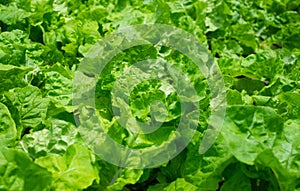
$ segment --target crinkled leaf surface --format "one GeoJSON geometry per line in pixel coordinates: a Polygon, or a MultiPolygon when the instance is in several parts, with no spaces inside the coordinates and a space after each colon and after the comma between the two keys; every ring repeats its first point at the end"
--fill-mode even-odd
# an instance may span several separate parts
{"type": "MultiPolygon", "coordinates": [[[[230,0],[125,0],[90,0],[86,1],[58,0],[1,0],[0,5],[0,190],[16,191],[65,190],[154,190],[204,190],[300,191],[299,123],[300,109],[300,46],[300,4],[299,0],[258,0],[254,1],[230,0]],[[101,47],[97,42],[121,28],[132,24],[166,24],[180,28],[195,36],[209,51],[220,68],[226,89],[227,108],[225,121],[214,119],[213,124],[224,124],[213,145],[203,154],[199,154],[199,147],[203,141],[210,141],[214,137],[204,137],[205,133],[218,134],[213,128],[208,128],[212,105],[211,101],[217,93],[210,88],[206,77],[200,72],[192,61],[180,52],[157,43],[131,47],[114,56],[98,77],[97,67],[91,68],[86,64],[83,71],[74,72],[81,66],[90,61],[98,63],[99,59],[93,60],[98,51],[111,49],[116,50],[125,41],[123,37],[112,39],[114,47],[101,47]],[[160,153],[166,156],[176,152],[177,147],[166,147],[171,139],[176,139],[176,132],[179,121],[182,116],[179,98],[193,102],[199,101],[199,120],[190,122],[197,125],[195,135],[186,148],[177,156],[161,165],[148,169],[124,169],[110,164],[97,155],[97,151],[102,151],[110,157],[125,157],[128,153],[115,153],[116,148],[110,146],[103,137],[106,133],[117,143],[136,149],[144,149],[142,154],[149,158],[149,162],[158,162],[160,153]],[[183,81],[175,71],[172,75],[164,75],[167,69],[156,63],[156,67],[165,78],[146,80],[136,85],[128,95],[128,101],[115,101],[116,94],[112,93],[113,86],[119,81],[123,88],[118,88],[119,92],[126,92],[126,87],[131,84],[129,78],[143,79],[151,74],[146,69],[140,68],[143,72],[129,73],[124,72],[134,64],[147,59],[162,59],[176,67],[186,75],[196,90],[198,96],[190,97],[180,97],[170,84],[183,81]],[[134,120],[159,126],[154,133],[137,135],[118,121],[119,117],[118,108],[126,108],[127,114],[122,120],[127,127],[135,126],[134,120]],[[101,143],[96,147],[84,145],[95,142],[101,143]],[[75,104],[77,100],[87,100],[85,105],[81,103],[75,104]],[[82,87],[73,86],[73,82],[80,82],[82,87]],[[91,51],[97,43],[99,49],[91,51]],[[95,99],[90,98],[91,93],[95,94],[95,99]],[[153,147],[159,148],[153,153],[153,147]],[[74,79],[75,73],[79,78],[74,79]]],[[[136,164],[141,163],[141,156],[131,155],[123,163],[136,164]]],[[[203,57],[207,56],[196,50],[188,51],[203,57]]],[[[189,92],[188,88],[181,86],[180,91],[189,92]]],[[[184,41],[178,40],[177,44],[183,48],[184,41]]],[[[152,31],[147,31],[144,35],[151,37],[152,31]]],[[[217,81],[211,85],[219,85],[217,81]]]]}
{"type": "Polygon", "coordinates": [[[26,153],[13,149],[9,149],[1,148],[0,151],[0,186],[1,190],[5,190],[28,191],[41,191],[48,190],[49,186],[52,181],[52,176],[50,172],[34,163],[27,155],[26,153]]]}
{"type": "Polygon", "coordinates": [[[54,180],[51,185],[51,188],[57,190],[66,190],[83,189],[91,185],[94,180],[99,182],[98,172],[97,174],[97,169],[93,164],[93,160],[91,154],[87,148],[80,145],[75,144],[68,147],[66,153],[62,156],[49,155],[47,156],[38,158],[35,163],[45,168],[52,173],[54,180]]]}

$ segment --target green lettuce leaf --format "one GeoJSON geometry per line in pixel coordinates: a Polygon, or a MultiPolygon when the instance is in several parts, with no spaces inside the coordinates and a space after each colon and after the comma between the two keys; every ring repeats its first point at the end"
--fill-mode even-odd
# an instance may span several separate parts
{"type": "Polygon", "coordinates": [[[154,191],[158,190],[167,191],[180,190],[184,191],[186,190],[193,191],[197,191],[200,189],[198,188],[192,184],[188,182],[183,178],[178,178],[177,180],[169,184],[158,184],[154,186],[150,186],[148,190],[147,188],[147,191],[154,191]]]}
{"type": "Polygon", "coordinates": [[[39,166],[32,161],[30,159],[26,153],[17,150],[11,149],[0,149],[0,189],[3,190],[26,191],[44,191],[48,190],[50,183],[51,185],[52,178],[51,173],[46,170],[46,169],[39,166]]]}
{"type": "Polygon", "coordinates": [[[0,122],[1,120],[0,127],[0,141],[1,145],[0,147],[4,147],[13,146],[14,144],[17,139],[17,131],[15,123],[8,109],[5,105],[0,102],[0,122]]]}
{"type": "Polygon", "coordinates": [[[85,147],[77,144],[73,144],[67,149],[66,153],[62,156],[49,155],[44,157],[41,157],[35,160],[35,163],[47,169],[52,173],[53,179],[51,186],[50,184],[51,189],[58,190],[64,190],[69,191],[74,190],[78,190],[86,188],[94,182],[92,181],[99,181],[98,170],[94,164],[94,160],[89,150],[85,147]]]}
{"type": "Polygon", "coordinates": [[[1,95],[4,91],[7,91],[12,88],[17,87],[22,87],[26,86],[28,82],[26,82],[26,75],[30,70],[31,72],[32,68],[24,67],[19,67],[8,65],[4,65],[0,63],[0,81],[1,85],[0,87],[0,91],[1,95]]]}
{"type": "Polygon", "coordinates": [[[270,149],[274,146],[275,141],[277,137],[281,135],[283,127],[283,122],[281,118],[276,113],[272,108],[266,107],[244,106],[231,106],[227,108],[227,115],[223,126],[221,132],[221,134],[229,148],[230,153],[231,153],[240,161],[246,164],[253,165],[257,156],[265,150],[270,149]]]}
{"type": "Polygon", "coordinates": [[[27,86],[23,88],[19,88],[11,89],[9,92],[5,93],[5,96],[10,108],[15,109],[15,121],[20,122],[20,125],[25,129],[29,128],[31,129],[36,128],[42,125],[46,116],[47,108],[49,101],[47,98],[42,98],[41,92],[40,91],[37,87],[31,86],[27,86]]]}
{"type": "Polygon", "coordinates": [[[33,159],[49,155],[62,155],[66,152],[67,148],[76,142],[80,142],[80,140],[77,136],[77,131],[75,126],[71,123],[67,122],[63,120],[55,119],[50,119],[46,122],[47,128],[37,131],[35,131],[29,134],[25,134],[19,144],[19,148],[20,147],[28,153],[33,159]]]}

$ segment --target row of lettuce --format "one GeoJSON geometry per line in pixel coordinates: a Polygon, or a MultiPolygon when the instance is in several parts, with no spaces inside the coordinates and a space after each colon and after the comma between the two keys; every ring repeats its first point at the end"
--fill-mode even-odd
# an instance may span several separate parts
{"type": "MultiPolygon", "coordinates": [[[[40,0],[3,0],[0,5],[0,184],[0,190],[30,191],[53,190],[183,190],[244,190],[273,190],[283,191],[300,190],[300,25],[300,2],[279,0],[269,1],[215,0],[211,1],[149,0],[140,1],[128,0],[124,1],[92,0],[80,1],[40,0]],[[210,50],[222,72],[227,91],[227,110],[223,127],[215,143],[205,154],[200,155],[198,149],[206,129],[210,113],[209,96],[209,89],[204,78],[185,66],[188,61],[175,51],[162,54],[158,48],[148,46],[132,48],[114,59],[99,80],[96,92],[100,101],[96,103],[100,118],[111,129],[108,133],[117,141],[125,143],[131,136],[115,122],[111,107],[110,94],[113,83],[124,69],[124,59],[127,63],[134,63],[147,57],[154,58],[163,58],[178,63],[193,81],[194,85],[199,85],[204,90],[197,92],[203,96],[200,105],[201,114],[198,127],[192,140],[186,149],[168,163],[151,169],[123,169],[108,163],[95,155],[84,143],[78,131],[76,121],[76,106],[72,105],[73,77],[79,64],[92,46],[105,35],[110,34],[120,27],[144,23],[153,23],[166,24],[178,27],[191,33],[210,50]]],[[[179,101],[175,93],[168,95],[161,90],[158,82],[154,81],[140,85],[133,94],[134,98],[130,107],[133,112],[144,111],[138,116],[142,121],[149,115],[148,104],[155,98],[164,98],[172,108],[172,118],[164,126],[171,127],[176,125],[181,116],[177,110],[179,101]]],[[[138,148],[152,145],[162,144],[177,128],[165,128],[167,132],[159,130],[157,138],[144,136],[138,144],[132,146],[138,148]]]]}

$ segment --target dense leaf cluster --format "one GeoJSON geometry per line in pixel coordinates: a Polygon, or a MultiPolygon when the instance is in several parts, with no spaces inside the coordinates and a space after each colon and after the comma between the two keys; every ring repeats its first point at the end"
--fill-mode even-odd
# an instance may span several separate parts
{"type": "Polygon", "coordinates": [[[159,0],[83,0],[79,1],[67,0],[2,0],[0,4],[0,177],[0,190],[14,191],[69,190],[145,190],[152,191],[163,190],[170,191],[177,190],[200,191],[217,190],[226,191],[237,190],[300,191],[300,0],[159,0]],[[200,155],[198,149],[208,124],[208,119],[211,113],[210,104],[211,93],[205,77],[195,69],[195,65],[179,52],[166,47],[145,45],[131,48],[115,56],[102,72],[95,89],[96,99],[95,106],[102,125],[110,136],[117,142],[135,148],[145,148],[164,144],[174,136],[181,116],[179,95],[167,83],[155,80],[145,81],[134,88],[130,95],[130,112],[138,121],[147,122],[152,110],[157,111],[156,120],[164,119],[162,127],[154,134],[134,136],[117,122],[112,109],[111,95],[113,84],[127,67],[141,60],[162,58],[177,66],[189,77],[199,96],[200,115],[195,136],[184,151],[167,163],[152,169],[140,169],[120,168],[104,161],[89,149],[78,132],[76,116],[89,117],[90,108],[84,108],[79,115],[77,106],[72,104],[73,79],[75,72],[83,58],[100,39],[122,27],[144,23],[149,24],[168,24],[182,29],[192,34],[211,51],[222,72],[227,91],[227,110],[223,127],[215,143],[205,154],[200,155]],[[154,100],[159,100],[164,103],[168,112],[166,116],[160,117],[160,106],[149,104],[154,100]]]}

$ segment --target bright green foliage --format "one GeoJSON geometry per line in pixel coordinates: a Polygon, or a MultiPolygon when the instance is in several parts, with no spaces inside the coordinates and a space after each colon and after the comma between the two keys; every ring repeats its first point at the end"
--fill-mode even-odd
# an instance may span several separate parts
{"type": "Polygon", "coordinates": [[[47,190],[49,185],[52,181],[52,177],[50,172],[38,165],[33,162],[26,153],[14,149],[2,148],[1,151],[0,156],[1,172],[0,170],[1,176],[0,180],[1,184],[1,190],[31,191],[32,190],[36,191],[47,190]]]}
{"type": "Polygon", "coordinates": [[[0,102],[0,107],[1,129],[0,139],[2,147],[3,146],[11,146],[15,141],[17,137],[17,133],[16,126],[13,119],[12,118],[9,111],[5,105],[1,103],[0,102]]]}
{"type": "Polygon", "coordinates": [[[96,166],[95,168],[94,163],[91,159],[90,153],[86,147],[80,146],[74,144],[68,148],[63,156],[58,156],[50,155],[43,157],[38,158],[35,163],[45,168],[50,172],[51,172],[54,179],[51,185],[51,189],[56,190],[73,190],[82,189],[87,187],[92,184],[94,180],[98,181],[98,176],[96,166]]]}
{"type": "MultiPolygon", "coordinates": [[[[1,0],[0,5],[0,191],[76,191],[81,190],[92,191],[96,190],[201,191],[213,190],[228,191],[300,191],[300,0],[146,0],[142,1],[134,0],[1,0]],[[138,62],[147,59],[163,59],[177,67],[189,78],[198,95],[200,114],[195,135],[187,147],[180,154],[170,161],[152,169],[124,169],[108,163],[95,154],[78,131],[77,120],[86,121],[82,124],[92,128],[87,130],[90,139],[97,139],[97,122],[115,142],[139,149],[154,146],[162,146],[161,153],[169,139],[176,137],[176,129],[182,116],[179,96],[174,89],[169,87],[169,75],[162,81],[151,79],[136,85],[130,95],[129,103],[124,103],[134,118],[141,122],[151,122],[151,113],[161,126],[155,133],[136,136],[118,123],[113,111],[119,102],[112,102],[112,90],[115,82],[122,77],[127,68],[138,62]],[[89,118],[94,110],[89,106],[73,105],[73,79],[79,64],[97,42],[107,35],[115,32],[118,28],[136,24],[156,24],[154,23],[172,25],[193,34],[210,52],[221,69],[227,92],[227,110],[223,127],[214,144],[203,155],[199,154],[199,147],[204,135],[207,131],[208,120],[211,113],[210,100],[214,95],[210,91],[207,80],[189,59],[176,50],[158,45],[147,45],[132,47],[115,56],[102,71],[95,88],[89,82],[85,82],[87,94],[81,94],[83,99],[91,91],[95,92],[95,98],[96,119],[90,123],[89,118]]],[[[138,162],[140,158],[132,156],[128,162],[138,162]]],[[[110,148],[96,148],[113,152],[110,148]]],[[[177,148],[167,148],[172,151],[177,148]]]]}

